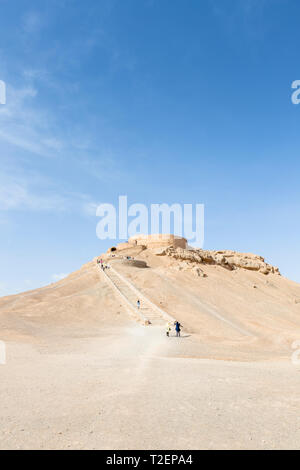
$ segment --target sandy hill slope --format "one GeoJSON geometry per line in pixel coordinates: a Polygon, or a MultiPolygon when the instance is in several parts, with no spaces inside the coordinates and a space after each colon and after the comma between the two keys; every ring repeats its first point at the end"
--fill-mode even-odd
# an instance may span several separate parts
{"type": "Polygon", "coordinates": [[[100,282],[97,266],[94,262],[90,262],[60,281],[45,287],[19,294],[0,298],[0,327],[2,340],[12,340],[37,341],[52,334],[84,334],[90,332],[101,331],[107,327],[115,325],[121,325],[129,320],[120,307],[120,303],[112,293],[107,284],[100,282]]]}
{"type": "Polygon", "coordinates": [[[226,251],[219,252],[138,246],[105,254],[102,259],[111,266],[103,273],[96,258],[63,280],[43,288],[0,299],[0,339],[6,343],[7,360],[5,365],[0,365],[0,449],[263,449],[298,448],[300,438],[299,367],[291,362],[292,342],[300,339],[300,286],[284,278],[260,257],[226,251]],[[107,281],[111,274],[116,273],[136,288],[133,298],[142,296],[142,312],[146,299],[183,324],[182,337],[165,336],[165,320],[144,327],[135,309],[133,315],[117,289],[107,281]]]}
{"type": "MultiPolygon", "coordinates": [[[[182,323],[186,336],[185,349],[182,354],[188,356],[234,359],[276,358],[290,356],[292,341],[300,338],[300,285],[281,276],[278,269],[269,265],[259,256],[228,251],[213,251],[164,248],[152,249],[141,246],[102,255],[103,260],[108,263],[154,303],[182,323]],[[137,261],[143,261],[140,268],[137,261]]],[[[112,289],[100,274],[100,269],[96,258],[61,281],[40,289],[0,299],[0,322],[2,339],[15,338],[38,341],[41,337],[53,334],[58,330],[62,333],[75,332],[101,332],[110,327],[124,325],[133,321],[116,291],[112,289]]]]}
{"type": "Polygon", "coordinates": [[[253,361],[256,356],[268,358],[289,355],[292,341],[300,337],[300,285],[281,276],[278,268],[268,265],[261,256],[225,251],[184,250],[179,248],[143,249],[137,247],[114,254],[114,258],[108,255],[109,262],[128,278],[148,297],[183,324],[186,332],[190,333],[193,340],[193,348],[196,354],[228,358],[246,358],[249,353],[253,361]],[[146,261],[148,269],[129,268],[121,259],[127,256],[146,261]]]}

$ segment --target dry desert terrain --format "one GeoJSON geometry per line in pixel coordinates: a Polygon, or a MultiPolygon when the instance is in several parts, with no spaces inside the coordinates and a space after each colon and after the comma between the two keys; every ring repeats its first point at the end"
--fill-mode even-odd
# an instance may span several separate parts
{"type": "Polygon", "coordinates": [[[104,262],[109,263],[108,276],[115,270],[158,307],[183,325],[181,338],[176,338],[173,329],[169,338],[165,334],[166,320],[161,317],[146,326],[138,315],[147,313],[142,299],[141,311],[130,310],[117,290],[112,287],[95,259],[59,282],[40,289],[0,299],[0,339],[6,343],[6,365],[0,365],[0,449],[263,449],[300,448],[300,365],[291,362],[293,341],[300,340],[300,285],[286,279],[270,268],[255,269],[252,265],[242,266],[247,255],[235,255],[235,264],[229,266],[219,254],[207,262],[187,258],[184,251],[143,249],[137,247],[104,256],[104,262]],[[125,260],[127,256],[146,263],[146,268],[125,260]]]}

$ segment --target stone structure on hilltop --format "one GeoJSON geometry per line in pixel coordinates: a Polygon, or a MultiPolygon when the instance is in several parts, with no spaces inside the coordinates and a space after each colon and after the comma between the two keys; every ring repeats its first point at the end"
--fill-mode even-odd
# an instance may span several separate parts
{"type": "Polygon", "coordinates": [[[256,271],[266,275],[270,273],[276,274],[280,274],[278,268],[265,262],[264,257],[249,253],[241,253],[230,250],[206,250],[189,247],[185,238],[168,234],[156,234],[154,235],[138,235],[131,237],[126,243],[119,243],[116,247],[112,247],[108,250],[109,256],[114,252],[120,257],[126,257],[126,253],[117,253],[136,248],[140,248],[140,252],[149,248],[153,254],[159,256],[168,256],[177,260],[181,263],[179,265],[180,270],[190,269],[194,269],[199,276],[206,277],[199,265],[218,265],[230,270],[242,269],[256,271]]]}
{"type": "Polygon", "coordinates": [[[129,238],[127,242],[123,243],[119,243],[116,248],[119,251],[129,249],[138,246],[143,246],[147,248],[169,247],[187,249],[187,241],[185,238],[177,236],[170,234],[153,234],[151,235],[137,235],[133,237],[129,238]]]}

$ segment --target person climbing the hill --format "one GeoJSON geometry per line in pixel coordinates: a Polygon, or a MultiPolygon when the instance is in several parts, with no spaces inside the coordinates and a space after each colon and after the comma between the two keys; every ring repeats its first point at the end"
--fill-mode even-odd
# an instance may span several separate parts
{"type": "Polygon", "coordinates": [[[169,337],[171,329],[171,327],[169,321],[166,325],[166,336],[169,337]]]}
{"type": "Polygon", "coordinates": [[[175,326],[176,336],[179,337],[180,337],[181,325],[178,321],[175,322],[175,326]]]}
{"type": "Polygon", "coordinates": [[[140,300],[137,300],[137,307],[139,310],[140,306],[140,300]]]}

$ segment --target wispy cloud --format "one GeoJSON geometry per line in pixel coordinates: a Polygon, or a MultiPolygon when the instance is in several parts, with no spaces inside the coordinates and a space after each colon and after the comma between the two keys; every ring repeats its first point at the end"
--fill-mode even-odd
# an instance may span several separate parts
{"type": "Polygon", "coordinates": [[[48,107],[46,112],[39,104],[39,98],[38,87],[30,80],[28,84],[22,88],[18,89],[7,85],[7,105],[0,107],[0,142],[22,150],[35,156],[47,158],[62,158],[70,160],[81,172],[98,179],[116,179],[121,177],[122,171],[116,162],[118,160],[111,149],[99,149],[98,136],[89,135],[89,130],[85,128],[84,123],[78,128],[70,129],[67,125],[64,133],[61,124],[62,117],[57,117],[48,107]]]}
{"type": "Polygon", "coordinates": [[[0,189],[0,210],[5,211],[13,210],[52,211],[50,210],[60,211],[64,209],[65,205],[65,198],[58,195],[51,195],[47,196],[38,194],[30,190],[25,182],[16,180],[2,183],[0,189]]]}
{"type": "Polygon", "coordinates": [[[82,208],[84,213],[89,216],[94,216],[96,215],[96,211],[99,204],[98,204],[94,202],[88,202],[84,204],[83,204],[82,208]]]}
{"type": "Polygon", "coordinates": [[[37,87],[27,85],[19,90],[9,86],[9,99],[7,105],[0,108],[0,139],[3,163],[0,173],[0,210],[8,212],[17,210],[30,211],[74,212],[86,216],[94,216],[97,204],[91,196],[81,191],[70,191],[65,178],[63,187],[57,180],[43,174],[37,170],[25,170],[18,161],[9,163],[6,169],[4,164],[6,150],[9,154],[10,146],[25,151],[33,169],[36,165],[34,157],[50,158],[54,167],[61,157],[80,172],[96,179],[105,180],[118,178],[120,171],[116,166],[111,152],[107,152],[104,156],[95,150],[96,145],[87,136],[83,139],[78,132],[68,133],[67,137],[58,134],[51,112],[45,113],[34,104],[38,94],[37,87]]]}
{"type": "Polygon", "coordinates": [[[86,216],[95,216],[95,210],[91,209],[97,206],[96,202],[87,194],[75,192],[59,191],[50,183],[46,189],[45,186],[46,179],[37,173],[31,173],[20,175],[12,175],[3,171],[0,174],[0,210],[2,214],[12,211],[55,212],[54,213],[68,212],[86,216]]]}
{"type": "Polygon", "coordinates": [[[7,101],[6,105],[0,108],[0,141],[5,142],[29,152],[33,154],[45,157],[52,157],[55,149],[57,151],[62,147],[58,145],[58,138],[52,134],[51,125],[51,116],[46,114],[34,106],[34,101],[38,93],[37,89],[31,86],[27,86],[20,89],[16,89],[9,85],[7,87],[7,101]]]}

